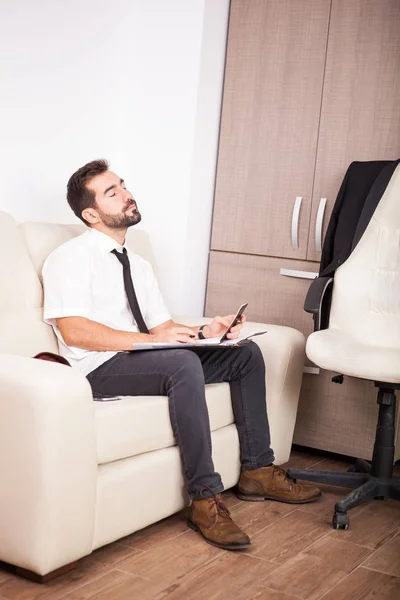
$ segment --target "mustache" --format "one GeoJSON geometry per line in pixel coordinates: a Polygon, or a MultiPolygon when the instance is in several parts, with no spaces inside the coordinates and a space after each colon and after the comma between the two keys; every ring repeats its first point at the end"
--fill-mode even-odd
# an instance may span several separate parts
{"type": "Polygon", "coordinates": [[[133,205],[136,211],[137,209],[137,205],[135,201],[134,200],[130,200],[126,205],[124,209],[124,212],[127,212],[133,205]]]}

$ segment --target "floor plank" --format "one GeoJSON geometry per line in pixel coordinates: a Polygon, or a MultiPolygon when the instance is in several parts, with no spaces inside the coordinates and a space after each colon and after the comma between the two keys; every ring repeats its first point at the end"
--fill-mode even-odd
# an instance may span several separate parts
{"type": "Polygon", "coordinates": [[[231,515],[236,524],[240,527],[251,537],[262,530],[281,519],[295,509],[295,506],[272,501],[260,502],[253,502],[239,501],[231,510],[231,515]]]}
{"type": "Polygon", "coordinates": [[[362,566],[391,575],[395,576],[400,578],[400,534],[398,534],[373,554],[362,566]]]}
{"type": "Polygon", "coordinates": [[[228,490],[222,493],[224,502],[229,509],[230,509],[234,506],[241,503],[242,502],[236,495],[233,490],[228,490]]]}
{"type": "Polygon", "coordinates": [[[331,536],[340,539],[351,542],[374,549],[378,548],[395,536],[400,527],[400,502],[394,503],[386,501],[373,500],[363,506],[363,510],[355,514],[349,511],[350,521],[350,528],[346,531],[332,531],[331,536]]]}
{"type": "Polygon", "coordinates": [[[298,600],[293,596],[289,596],[283,593],[276,590],[273,590],[269,588],[265,588],[260,590],[254,595],[250,596],[249,600],[298,600]]]}
{"type": "Polygon", "coordinates": [[[179,535],[188,531],[186,523],[185,511],[180,512],[141,530],[119,540],[118,543],[126,546],[145,551],[176,537],[179,535]]]}
{"type": "Polygon", "coordinates": [[[330,530],[328,523],[324,522],[320,517],[300,511],[296,509],[290,513],[252,537],[252,545],[247,552],[254,556],[268,560],[284,563],[295,556],[320,538],[328,534],[330,530]]]}
{"type": "Polygon", "coordinates": [[[57,600],[61,598],[71,591],[97,578],[111,569],[129,557],[140,555],[143,553],[135,549],[122,546],[114,543],[104,547],[96,551],[89,556],[82,559],[76,569],[60,577],[42,585],[31,582],[12,574],[7,574],[7,578],[0,583],[0,596],[4,596],[8,600],[57,600]]]}
{"type": "MultiPolygon", "coordinates": [[[[0,569],[0,583],[4,581],[9,578],[9,576],[8,572],[5,571],[0,569]]],[[[1,597],[0,599],[1,600],[1,597]]]]}
{"type": "Polygon", "coordinates": [[[365,560],[371,550],[357,545],[335,539],[331,537],[325,537],[314,544],[309,548],[296,556],[263,579],[262,583],[271,588],[305,600],[318,600],[344,577],[365,560]]]}
{"type": "Polygon", "coordinates": [[[197,600],[224,600],[229,597],[238,600],[249,600],[256,592],[258,588],[258,582],[261,576],[265,576],[277,568],[276,564],[251,557],[239,552],[227,552],[216,559],[186,575],[181,582],[162,592],[157,596],[157,600],[180,600],[184,599],[197,600]]]}
{"type": "Polygon", "coordinates": [[[292,448],[291,454],[288,462],[280,466],[285,469],[292,468],[309,468],[322,460],[326,459],[326,453],[318,450],[308,449],[292,448]]]}
{"type": "Polygon", "coordinates": [[[352,458],[343,456],[335,455],[331,455],[325,456],[321,455],[320,460],[312,465],[307,467],[308,469],[330,471],[340,471],[347,472],[350,467],[354,464],[354,460],[352,458]]]}
{"type": "Polygon", "coordinates": [[[139,587],[141,600],[152,600],[153,596],[151,588],[150,582],[145,582],[148,592],[143,591],[143,581],[135,575],[128,574],[117,570],[112,570],[101,577],[80,587],[63,597],[63,600],[131,600],[135,597],[139,587]]]}
{"type": "Polygon", "coordinates": [[[141,555],[127,559],[118,565],[119,570],[149,579],[154,584],[154,588],[160,591],[171,585],[178,585],[183,577],[188,573],[225,554],[225,552],[208,544],[194,531],[188,530],[188,532],[155,547],[141,555]]]}
{"type": "Polygon", "coordinates": [[[323,600],[399,600],[400,596],[400,579],[389,575],[373,571],[360,567],[340,582],[336,587],[323,597],[323,600]]]}

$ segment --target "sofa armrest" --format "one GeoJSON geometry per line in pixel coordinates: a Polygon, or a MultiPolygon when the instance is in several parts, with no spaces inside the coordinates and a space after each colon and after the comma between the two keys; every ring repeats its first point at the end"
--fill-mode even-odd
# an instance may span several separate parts
{"type": "Polygon", "coordinates": [[[210,323],[212,319],[207,317],[203,317],[183,316],[177,316],[176,315],[172,316],[172,318],[175,323],[179,323],[179,324],[191,327],[194,326],[198,325],[209,324],[210,323]]]}
{"type": "MultiPolygon", "coordinates": [[[[242,334],[247,335],[261,331],[268,331],[265,335],[257,336],[253,338],[254,343],[258,344],[263,354],[266,370],[267,407],[271,433],[271,444],[275,454],[276,464],[283,464],[289,459],[302,380],[305,357],[305,339],[302,333],[292,328],[283,326],[251,322],[246,322],[243,327],[242,334]]],[[[211,319],[203,317],[180,317],[174,317],[174,321],[190,326],[209,323],[211,319]]]]}
{"type": "Polygon", "coordinates": [[[254,343],[258,344],[263,354],[266,370],[266,387],[267,409],[270,427],[271,443],[275,456],[275,464],[283,464],[289,460],[291,449],[302,381],[305,358],[305,336],[299,331],[289,327],[269,324],[248,322],[243,326],[243,333],[250,333],[267,330],[265,335],[257,336],[253,338],[254,343]]]}
{"type": "Polygon", "coordinates": [[[2,517],[0,559],[43,575],[92,552],[97,475],[97,467],[93,401],[89,384],[86,378],[64,365],[14,355],[0,354],[0,513],[2,517]]]}

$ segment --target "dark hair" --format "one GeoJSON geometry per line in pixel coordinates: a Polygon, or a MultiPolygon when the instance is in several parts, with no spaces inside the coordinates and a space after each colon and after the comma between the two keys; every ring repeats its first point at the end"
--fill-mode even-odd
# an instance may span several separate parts
{"type": "Polygon", "coordinates": [[[76,216],[83,221],[87,225],[91,226],[82,216],[82,211],[87,208],[92,208],[96,207],[95,195],[93,191],[87,188],[87,184],[96,176],[108,170],[109,164],[107,160],[103,159],[98,159],[88,163],[76,171],[70,178],[67,184],[67,201],[76,216]]]}

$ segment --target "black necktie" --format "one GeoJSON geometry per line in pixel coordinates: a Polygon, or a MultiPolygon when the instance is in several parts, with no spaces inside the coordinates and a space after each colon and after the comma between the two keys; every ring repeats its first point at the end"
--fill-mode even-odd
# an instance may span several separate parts
{"type": "Polygon", "coordinates": [[[135,292],[131,274],[129,258],[127,254],[126,248],[123,248],[123,253],[118,252],[115,248],[112,252],[118,259],[123,266],[123,274],[124,284],[130,307],[140,332],[148,334],[149,331],[144,321],[135,292]]]}

